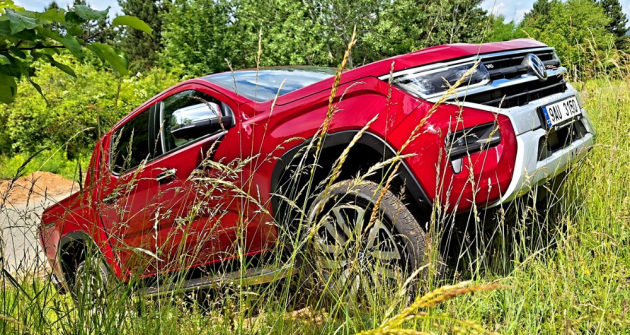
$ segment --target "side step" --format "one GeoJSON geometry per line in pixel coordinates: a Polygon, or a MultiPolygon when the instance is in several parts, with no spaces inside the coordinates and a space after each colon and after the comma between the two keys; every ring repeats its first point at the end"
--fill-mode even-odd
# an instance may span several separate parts
{"type": "Polygon", "coordinates": [[[279,268],[268,266],[248,269],[244,271],[236,271],[213,276],[202,277],[188,280],[173,284],[165,284],[162,286],[151,286],[139,291],[139,295],[146,297],[157,296],[175,291],[179,292],[183,292],[231,283],[236,283],[243,286],[250,286],[268,283],[287,277],[295,272],[295,267],[288,264],[279,268]]]}

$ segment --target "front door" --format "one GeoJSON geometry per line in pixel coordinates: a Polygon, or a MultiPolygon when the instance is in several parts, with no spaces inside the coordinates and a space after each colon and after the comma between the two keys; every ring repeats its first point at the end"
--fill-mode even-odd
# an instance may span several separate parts
{"type": "Polygon", "coordinates": [[[237,221],[239,213],[236,204],[223,201],[222,190],[217,184],[207,182],[216,177],[223,178],[223,172],[213,164],[208,164],[223,137],[235,123],[233,112],[226,104],[200,89],[183,89],[174,91],[115,130],[111,138],[111,179],[104,194],[101,215],[113,248],[123,264],[132,274],[143,276],[180,269],[224,258],[229,249],[226,234],[237,221]]]}

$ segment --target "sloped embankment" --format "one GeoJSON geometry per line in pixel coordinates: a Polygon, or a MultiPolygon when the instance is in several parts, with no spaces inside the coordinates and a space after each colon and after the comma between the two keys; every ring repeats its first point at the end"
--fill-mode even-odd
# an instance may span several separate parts
{"type": "Polygon", "coordinates": [[[15,204],[24,203],[30,200],[42,198],[48,196],[55,196],[69,193],[78,189],[78,184],[61,176],[48,172],[35,172],[29,175],[18,179],[12,183],[10,180],[0,181],[0,203],[6,198],[6,202],[10,204],[15,204]]]}

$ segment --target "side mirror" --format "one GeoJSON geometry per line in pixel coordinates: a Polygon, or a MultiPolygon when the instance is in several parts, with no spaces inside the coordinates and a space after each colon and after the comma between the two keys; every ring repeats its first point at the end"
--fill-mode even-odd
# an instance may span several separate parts
{"type": "Polygon", "coordinates": [[[207,102],[186,107],[175,111],[170,118],[169,123],[171,133],[175,139],[189,140],[196,139],[215,132],[230,129],[233,125],[233,116],[223,116],[219,105],[211,102],[207,102]]]}

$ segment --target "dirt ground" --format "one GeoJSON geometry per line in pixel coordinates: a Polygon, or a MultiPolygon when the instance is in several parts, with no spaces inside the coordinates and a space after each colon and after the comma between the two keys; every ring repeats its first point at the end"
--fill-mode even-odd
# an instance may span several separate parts
{"type": "Polygon", "coordinates": [[[36,172],[27,176],[20,178],[13,183],[10,181],[0,181],[0,202],[4,202],[5,196],[7,202],[14,205],[46,197],[67,194],[78,189],[78,184],[61,176],[48,172],[36,172]]]}

